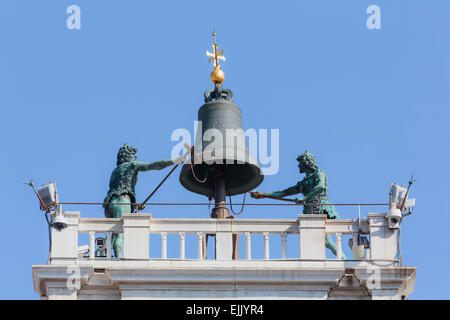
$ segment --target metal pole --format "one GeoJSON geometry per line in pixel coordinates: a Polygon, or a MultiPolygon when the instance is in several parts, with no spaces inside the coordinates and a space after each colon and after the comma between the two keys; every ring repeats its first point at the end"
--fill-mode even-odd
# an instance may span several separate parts
{"type": "Polygon", "coordinates": [[[361,226],[360,209],[360,205],[358,205],[358,235],[357,244],[358,246],[361,245],[361,226]]]}
{"type": "Polygon", "coordinates": [[[212,211],[211,216],[213,218],[227,218],[230,216],[228,208],[226,208],[226,177],[224,173],[219,173],[214,176],[214,192],[215,206],[212,211]]]}

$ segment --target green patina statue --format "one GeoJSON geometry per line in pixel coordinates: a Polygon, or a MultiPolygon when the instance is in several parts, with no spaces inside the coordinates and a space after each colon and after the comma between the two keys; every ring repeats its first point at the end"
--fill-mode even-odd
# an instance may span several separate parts
{"type": "MultiPolygon", "coordinates": [[[[109,190],[104,201],[104,213],[107,218],[121,218],[124,213],[131,213],[135,211],[136,205],[135,187],[139,171],[160,170],[176,163],[182,163],[185,159],[183,155],[173,160],[164,160],[152,162],[138,162],[136,157],[137,149],[126,144],[119,150],[117,157],[117,166],[112,172],[109,185],[109,190]]],[[[123,253],[123,234],[113,234],[112,243],[115,257],[121,258],[123,253]]]]}
{"type": "MultiPolygon", "coordinates": [[[[297,204],[304,203],[303,212],[305,214],[326,214],[328,219],[339,219],[339,215],[334,206],[330,204],[328,197],[328,182],[327,177],[324,171],[318,168],[318,165],[313,154],[312,154],[307,151],[297,158],[300,173],[305,173],[306,177],[295,185],[284,190],[265,193],[263,193],[256,191],[251,193],[252,197],[257,198],[263,198],[264,196],[279,197],[283,197],[301,193],[305,196],[302,198],[296,198],[295,201],[297,204]]],[[[336,254],[336,245],[332,240],[330,235],[326,235],[325,241],[326,247],[332,251],[335,256],[336,254]]],[[[346,259],[345,255],[342,253],[343,259],[346,259]]]]}

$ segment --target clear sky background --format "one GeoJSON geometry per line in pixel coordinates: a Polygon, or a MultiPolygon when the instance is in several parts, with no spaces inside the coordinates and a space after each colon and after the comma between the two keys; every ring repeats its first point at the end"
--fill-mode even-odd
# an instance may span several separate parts
{"type": "MultiPolygon", "coordinates": [[[[3,0],[0,4],[0,136],[2,140],[0,162],[2,216],[0,280],[0,299],[38,299],[38,295],[33,291],[31,265],[46,263],[48,246],[46,222],[31,188],[23,184],[33,178],[37,186],[56,180],[62,202],[102,202],[108,189],[109,176],[115,165],[117,151],[125,142],[138,148],[138,160],[150,161],[168,158],[175,143],[170,140],[171,132],[179,127],[193,131],[193,122],[203,101],[203,92],[213,87],[208,76],[212,69],[204,52],[211,49],[211,30],[216,28],[218,45],[224,49],[227,61],[221,65],[226,74],[225,87],[233,90],[236,104],[242,108],[244,128],[280,129],[280,170],[276,175],[266,176],[259,190],[272,191],[293,185],[302,178],[298,173],[296,157],[308,148],[329,178],[329,197],[333,203],[364,203],[387,202],[390,182],[406,185],[412,173],[417,178],[410,195],[417,199],[414,214],[403,220],[401,242],[404,266],[417,266],[416,286],[411,299],[450,299],[448,228],[450,221],[447,201],[450,167],[449,129],[450,81],[450,2],[446,0],[270,1],[37,1],[3,0]],[[366,28],[367,7],[375,3],[381,7],[381,31],[366,28]],[[81,7],[81,30],[68,30],[66,9],[71,3],[81,7]]],[[[179,184],[179,168],[153,197],[154,202],[206,202],[205,197],[189,192],[179,184]]],[[[241,218],[296,218],[300,210],[294,207],[246,207],[241,218]]],[[[208,207],[155,207],[145,209],[156,217],[209,217],[208,207]]],[[[168,169],[158,172],[142,173],[136,189],[138,201],[142,201],[167,173],[168,169]]],[[[82,217],[103,217],[101,207],[65,206],[65,210],[81,211],[82,217]]],[[[341,218],[357,218],[357,208],[338,208],[341,218]]],[[[384,207],[363,208],[361,214],[386,211],[384,207]]],[[[156,239],[150,253],[161,250],[156,239]]],[[[169,237],[169,248],[176,240],[169,237]]],[[[294,255],[295,245],[287,253],[294,255]]],[[[345,253],[351,254],[344,241],[345,253]]],[[[240,195],[232,199],[241,203],[240,195]]],[[[273,249],[275,258],[280,250],[273,249]]]]}

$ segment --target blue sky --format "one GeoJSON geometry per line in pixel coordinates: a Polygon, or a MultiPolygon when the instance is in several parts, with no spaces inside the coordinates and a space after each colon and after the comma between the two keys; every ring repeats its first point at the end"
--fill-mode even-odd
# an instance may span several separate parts
{"type": "MultiPolygon", "coordinates": [[[[22,183],[32,178],[38,186],[56,180],[62,202],[101,202],[105,196],[118,149],[125,142],[138,147],[138,160],[151,161],[168,158],[175,143],[170,140],[171,132],[179,127],[191,130],[206,89],[212,88],[205,51],[211,49],[211,30],[216,28],[218,45],[224,49],[227,61],[221,65],[226,74],[225,87],[233,90],[236,103],[242,108],[244,128],[275,128],[280,130],[280,171],[275,175],[267,176],[258,190],[271,191],[291,186],[299,180],[296,157],[306,149],[315,154],[320,166],[328,175],[330,200],[336,203],[363,203],[386,202],[391,181],[405,185],[413,172],[417,180],[410,194],[417,199],[414,213],[402,222],[402,253],[405,266],[417,266],[416,287],[410,299],[448,299],[450,257],[446,237],[450,213],[447,205],[450,157],[449,139],[450,31],[450,2],[444,0],[426,1],[364,1],[208,1],[35,1],[5,0],[0,3],[0,93],[2,150],[0,160],[3,217],[0,299],[38,299],[32,288],[31,264],[46,264],[48,246],[46,223],[31,189],[22,183]],[[373,3],[381,7],[381,30],[368,30],[366,8],[373,3]],[[81,7],[81,30],[68,30],[66,9],[71,3],[81,7]]],[[[178,183],[179,168],[152,199],[156,202],[205,202],[204,197],[187,191],[178,183]]],[[[154,217],[209,217],[206,207],[156,207],[148,208],[154,217]]],[[[246,218],[295,218],[299,212],[293,207],[274,208],[246,207],[241,217],[246,218]]],[[[167,173],[169,169],[160,172],[142,173],[136,191],[141,202],[167,173]]],[[[83,217],[102,217],[104,212],[98,207],[65,206],[65,210],[80,210],[83,217]]],[[[338,208],[342,218],[357,218],[357,209],[338,208]]],[[[362,214],[384,210],[384,208],[362,208],[362,214]]],[[[233,201],[240,202],[243,196],[236,196],[233,201]]]]}

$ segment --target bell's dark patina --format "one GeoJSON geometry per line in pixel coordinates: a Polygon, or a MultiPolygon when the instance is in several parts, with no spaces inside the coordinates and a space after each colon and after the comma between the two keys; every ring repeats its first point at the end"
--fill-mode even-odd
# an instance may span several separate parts
{"type": "Polygon", "coordinates": [[[190,165],[184,165],[180,175],[180,181],[183,186],[190,191],[210,197],[214,196],[215,185],[214,178],[214,174],[220,170],[225,177],[225,191],[226,195],[235,195],[244,193],[251,190],[259,185],[263,180],[263,175],[257,162],[249,152],[243,133],[242,122],[242,116],[240,108],[230,100],[212,100],[207,102],[199,109],[198,118],[202,128],[197,132],[196,143],[196,147],[197,151],[203,151],[204,161],[200,164],[194,164],[193,170],[196,176],[201,178],[206,177],[206,181],[203,183],[194,177],[190,165]],[[216,143],[217,148],[214,152],[208,153],[208,146],[212,143],[216,143]],[[208,130],[213,133],[214,139],[208,139],[208,130]],[[230,135],[241,132],[236,139],[230,135]],[[209,129],[216,129],[217,131],[212,131],[209,129]],[[233,141],[227,138],[227,134],[233,141]],[[214,135],[214,132],[219,133],[214,135]]]}
{"type": "MultiPolygon", "coordinates": [[[[207,196],[211,199],[214,198],[215,204],[211,214],[211,218],[231,218],[225,201],[226,197],[247,192],[258,186],[263,180],[263,174],[257,162],[251,155],[247,146],[242,124],[242,114],[240,109],[233,101],[233,94],[231,90],[221,87],[226,75],[220,69],[219,60],[225,61],[223,50],[219,52],[215,39],[215,32],[213,32],[214,42],[213,47],[214,53],[206,52],[210,62],[214,60],[214,69],[211,75],[211,80],[214,84],[214,89],[206,91],[204,95],[205,103],[198,111],[198,124],[195,143],[195,151],[191,157],[191,163],[183,166],[180,175],[180,183],[190,191],[207,196]],[[196,160],[195,152],[201,155],[200,160],[196,160]]],[[[232,259],[238,259],[238,236],[236,233],[233,237],[233,250],[232,259]]],[[[211,235],[207,234],[203,246],[204,255],[206,253],[206,243],[211,235]]]]}

